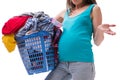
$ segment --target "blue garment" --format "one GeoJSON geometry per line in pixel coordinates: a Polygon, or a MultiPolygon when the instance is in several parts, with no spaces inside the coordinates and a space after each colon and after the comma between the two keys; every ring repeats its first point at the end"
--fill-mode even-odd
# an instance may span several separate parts
{"type": "Polygon", "coordinates": [[[48,17],[50,16],[46,14],[42,11],[37,12],[33,13],[31,12],[22,14],[22,16],[27,16],[25,15],[29,16],[33,16],[29,18],[28,19],[25,24],[16,34],[17,37],[20,37],[25,36],[28,31],[30,31],[34,33],[34,32],[45,31],[49,32],[52,36],[54,35],[54,31],[53,31],[55,27],[59,27],[57,28],[61,27],[61,23],[54,19],[55,18],[48,17]]]}
{"type": "Polygon", "coordinates": [[[93,55],[91,40],[91,38],[93,31],[93,27],[92,20],[90,16],[93,8],[94,6],[94,4],[91,4],[88,8],[81,13],[80,13],[77,15],[73,17],[71,17],[69,16],[70,12],[69,10],[65,12],[64,20],[62,24],[63,24],[63,32],[60,39],[58,47],[59,49],[58,48],[59,54],[59,59],[62,63],[62,61],[66,62],[65,61],[69,62],[73,61],[84,62],[94,62],[93,55]]]}
{"type": "Polygon", "coordinates": [[[40,18],[29,18],[26,22],[24,26],[20,29],[16,35],[17,37],[21,37],[25,35],[27,32],[31,30],[33,32],[37,32],[42,30],[43,31],[48,31],[52,36],[53,34],[53,30],[54,26],[52,22],[51,24],[52,18],[46,18],[43,20],[38,19],[40,18]]]}

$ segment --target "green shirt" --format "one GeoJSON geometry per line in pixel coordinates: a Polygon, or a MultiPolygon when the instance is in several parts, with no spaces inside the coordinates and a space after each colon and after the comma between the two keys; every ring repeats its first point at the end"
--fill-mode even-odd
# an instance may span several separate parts
{"type": "Polygon", "coordinates": [[[87,62],[94,62],[93,55],[91,40],[91,38],[93,31],[93,27],[92,20],[90,16],[92,9],[94,6],[94,4],[93,4],[89,6],[86,10],[79,14],[73,17],[70,17],[69,14],[69,10],[67,10],[65,14],[63,24],[62,22],[63,32],[58,45],[59,59],[61,61],[72,61],[87,62]]]}

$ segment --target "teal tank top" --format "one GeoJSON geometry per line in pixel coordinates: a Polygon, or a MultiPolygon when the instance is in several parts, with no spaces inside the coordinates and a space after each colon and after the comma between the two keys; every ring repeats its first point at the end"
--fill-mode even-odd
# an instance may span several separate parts
{"type": "Polygon", "coordinates": [[[66,11],[64,18],[64,20],[62,24],[63,30],[63,32],[60,39],[58,44],[58,48],[59,58],[60,62],[65,61],[72,62],[70,61],[86,62],[94,62],[92,47],[91,40],[92,35],[93,31],[93,27],[92,20],[90,16],[92,10],[94,6],[94,4],[91,4],[88,8],[81,13],[73,17],[70,17],[69,14],[69,10],[66,11]]]}

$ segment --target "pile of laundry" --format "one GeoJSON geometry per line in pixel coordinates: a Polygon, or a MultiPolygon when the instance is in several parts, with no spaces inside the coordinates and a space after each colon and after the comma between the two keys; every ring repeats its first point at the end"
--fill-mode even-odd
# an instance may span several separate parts
{"type": "Polygon", "coordinates": [[[53,40],[53,45],[55,48],[57,52],[57,45],[62,32],[60,28],[61,27],[61,23],[56,20],[57,19],[52,18],[47,14],[46,14],[42,11],[38,11],[40,12],[33,12],[35,13],[31,12],[24,13],[20,14],[22,15],[14,16],[11,18],[6,22],[5,23],[2,29],[2,34],[3,34],[2,38],[2,42],[3,42],[5,46],[9,53],[10,52],[11,52],[15,50],[16,44],[17,43],[15,39],[15,37],[20,37],[30,34],[41,31],[46,31],[50,33],[52,35],[53,39],[52,42],[53,40]]]}

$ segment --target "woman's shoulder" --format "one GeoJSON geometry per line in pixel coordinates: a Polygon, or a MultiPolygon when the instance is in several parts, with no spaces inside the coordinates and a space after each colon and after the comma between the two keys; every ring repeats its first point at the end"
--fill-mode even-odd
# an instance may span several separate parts
{"type": "Polygon", "coordinates": [[[101,9],[100,8],[99,5],[95,4],[94,3],[93,11],[97,11],[101,9]]]}
{"type": "Polygon", "coordinates": [[[92,10],[91,17],[93,19],[96,21],[95,19],[101,19],[102,17],[102,13],[100,8],[99,5],[95,4],[92,10]]]}
{"type": "Polygon", "coordinates": [[[101,9],[100,9],[99,5],[95,4],[92,10],[92,16],[97,15],[100,13],[101,13],[101,9]]]}
{"type": "Polygon", "coordinates": [[[63,10],[55,17],[58,21],[62,22],[63,21],[66,10],[65,8],[64,10],[63,10]]]}
{"type": "Polygon", "coordinates": [[[61,11],[61,14],[63,17],[66,11],[66,9],[65,9],[61,11]]]}

